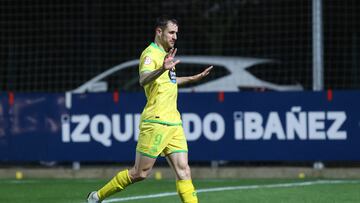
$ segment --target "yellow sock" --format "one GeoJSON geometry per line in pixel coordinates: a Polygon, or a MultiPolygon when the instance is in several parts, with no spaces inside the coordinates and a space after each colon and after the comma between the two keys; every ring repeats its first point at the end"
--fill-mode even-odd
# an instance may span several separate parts
{"type": "Polygon", "coordinates": [[[177,191],[183,203],[198,203],[198,200],[195,189],[192,183],[192,180],[178,180],[176,183],[177,191]]]}
{"type": "Polygon", "coordinates": [[[128,169],[121,171],[115,176],[104,186],[97,192],[98,195],[100,200],[102,200],[112,195],[117,192],[121,191],[121,190],[125,189],[125,187],[132,183],[130,179],[128,169]]]}

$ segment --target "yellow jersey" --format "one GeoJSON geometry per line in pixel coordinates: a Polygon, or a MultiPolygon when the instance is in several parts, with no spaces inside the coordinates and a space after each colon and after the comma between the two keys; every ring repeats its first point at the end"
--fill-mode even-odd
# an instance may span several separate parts
{"type": "MultiPolygon", "coordinates": [[[[175,71],[167,70],[160,76],[155,80],[149,83],[144,86],[145,93],[147,100],[146,106],[145,106],[141,116],[141,122],[145,122],[158,123],[168,125],[182,125],[180,114],[177,109],[177,99],[178,89],[176,81],[176,75],[175,71]]],[[[162,67],[164,59],[167,53],[161,48],[154,43],[151,43],[142,53],[140,59],[139,69],[139,73],[146,71],[153,71],[162,67]]]]}

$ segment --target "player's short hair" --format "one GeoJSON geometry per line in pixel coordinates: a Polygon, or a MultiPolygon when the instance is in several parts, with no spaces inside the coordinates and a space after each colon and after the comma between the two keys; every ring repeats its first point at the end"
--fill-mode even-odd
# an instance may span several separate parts
{"type": "Polygon", "coordinates": [[[165,29],[168,23],[169,22],[174,23],[172,24],[178,25],[178,21],[174,18],[164,15],[165,16],[161,16],[156,19],[155,28],[155,29],[159,27],[163,30],[165,29]]]}

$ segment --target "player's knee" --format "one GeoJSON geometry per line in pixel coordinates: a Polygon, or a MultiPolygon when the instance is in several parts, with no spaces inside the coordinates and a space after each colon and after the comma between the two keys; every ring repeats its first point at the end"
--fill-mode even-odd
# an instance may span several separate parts
{"type": "Polygon", "coordinates": [[[190,168],[188,164],[185,164],[181,165],[177,168],[179,169],[178,171],[178,175],[180,179],[184,180],[191,179],[191,172],[190,168]]]}
{"type": "Polygon", "coordinates": [[[139,174],[138,178],[141,180],[144,180],[145,179],[149,176],[150,172],[151,171],[141,171],[139,174]]]}
{"type": "Polygon", "coordinates": [[[150,169],[146,170],[138,170],[134,169],[130,171],[132,171],[132,173],[130,173],[130,177],[133,182],[136,182],[141,181],[145,179],[149,176],[151,170],[150,169]]]}

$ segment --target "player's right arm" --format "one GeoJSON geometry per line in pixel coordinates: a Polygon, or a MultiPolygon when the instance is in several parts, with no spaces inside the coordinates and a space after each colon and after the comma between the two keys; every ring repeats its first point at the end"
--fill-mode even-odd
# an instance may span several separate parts
{"type": "Polygon", "coordinates": [[[141,62],[140,69],[140,73],[139,82],[141,86],[144,86],[151,82],[155,80],[162,74],[167,70],[169,70],[175,67],[175,65],[179,63],[180,61],[178,60],[174,62],[173,60],[177,50],[175,49],[171,49],[165,58],[163,64],[161,68],[155,69],[155,65],[153,61],[150,56],[146,56],[144,60],[144,62],[141,62]]]}
{"type": "Polygon", "coordinates": [[[141,86],[144,86],[149,83],[157,79],[161,74],[165,72],[165,70],[162,66],[162,68],[157,69],[153,71],[144,71],[140,73],[139,82],[141,86]]]}

